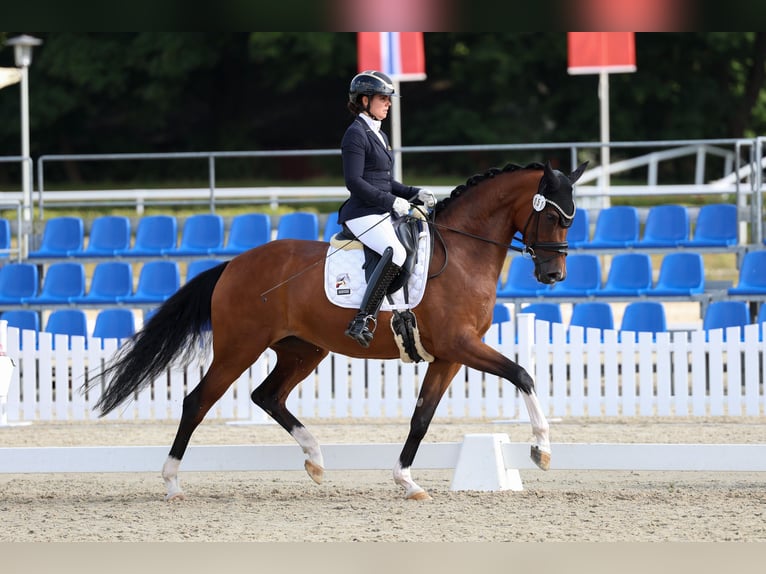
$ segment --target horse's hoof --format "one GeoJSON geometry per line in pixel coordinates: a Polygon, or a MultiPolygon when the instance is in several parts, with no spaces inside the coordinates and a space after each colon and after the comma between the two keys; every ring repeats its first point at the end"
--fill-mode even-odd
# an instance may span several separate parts
{"type": "Polygon", "coordinates": [[[413,493],[407,496],[407,500],[420,501],[431,500],[432,498],[426,491],[422,490],[413,493]]]}
{"type": "Polygon", "coordinates": [[[531,448],[530,456],[533,461],[540,469],[548,471],[550,467],[550,460],[551,456],[550,452],[543,451],[539,446],[533,445],[531,448]]]}
{"type": "Polygon", "coordinates": [[[323,468],[320,466],[306,459],[304,466],[308,474],[313,481],[318,484],[321,484],[323,477],[323,468]]]}
{"type": "Polygon", "coordinates": [[[185,500],[185,494],[182,492],[177,492],[173,493],[168,493],[164,499],[168,502],[181,501],[185,500]]]}

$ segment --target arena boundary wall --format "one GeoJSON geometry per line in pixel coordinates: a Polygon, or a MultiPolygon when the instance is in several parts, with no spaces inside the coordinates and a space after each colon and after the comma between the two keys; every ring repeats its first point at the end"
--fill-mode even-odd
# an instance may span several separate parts
{"type": "MultiPolygon", "coordinates": [[[[645,444],[583,443],[553,443],[552,448],[551,470],[654,471],[714,471],[739,472],[766,471],[766,444],[645,444]]],[[[422,444],[412,467],[419,469],[450,469],[454,471],[451,490],[499,491],[524,489],[518,470],[537,469],[529,456],[530,444],[511,442],[507,434],[465,434],[463,442],[422,444]]],[[[80,447],[26,447],[0,448],[0,474],[66,473],[159,472],[169,449],[164,446],[84,446],[80,447]]],[[[182,472],[275,471],[303,471],[305,455],[297,445],[218,445],[190,446],[181,466],[182,472]]],[[[391,470],[401,450],[400,444],[329,444],[322,447],[326,470],[391,470]]]]}

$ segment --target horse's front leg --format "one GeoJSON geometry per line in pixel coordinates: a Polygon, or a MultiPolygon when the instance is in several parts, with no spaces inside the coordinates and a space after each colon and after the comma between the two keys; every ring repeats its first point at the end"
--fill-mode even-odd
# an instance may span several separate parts
{"type": "Polygon", "coordinates": [[[469,367],[507,379],[519,389],[528,411],[535,441],[531,448],[531,457],[537,466],[543,470],[548,470],[550,466],[551,451],[550,444],[549,425],[541,407],[534,389],[534,381],[526,370],[477,338],[473,339],[463,340],[459,346],[454,349],[454,358],[469,367]]]}
{"type": "Polygon", "coordinates": [[[411,467],[420,444],[425,436],[436,409],[443,395],[453,378],[460,368],[460,364],[442,361],[438,359],[429,365],[422,384],[418,400],[411,421],[410,430],[402,451],[393,472],[395,483],[405,488],[405,498],[412,500],[426,500],[431,498],[426,491],[411,478],[411,467]]]}

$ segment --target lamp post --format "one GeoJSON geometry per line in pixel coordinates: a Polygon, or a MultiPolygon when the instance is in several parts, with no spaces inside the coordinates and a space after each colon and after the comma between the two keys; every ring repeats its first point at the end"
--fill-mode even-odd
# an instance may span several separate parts
{"type": "MultiPolygon", "coordinates": [[[[9,39],[6,44],[14,47],[15,65],[21,70],[21,155],[24,159],[22,169],[23,207],[22,217],[25,228],[23,235],[25,244],[31,231],[32,211],[32,194],[31,185],[32,167],[30,159],[29,114],[29,100],[28,69],[32,62],[32,56],[33,48],[42,44],[42,40],[28,35],[22,35],[9,39]]],[[[28,245],[24,245],[23,250],[26,255],[28,245]]]]}

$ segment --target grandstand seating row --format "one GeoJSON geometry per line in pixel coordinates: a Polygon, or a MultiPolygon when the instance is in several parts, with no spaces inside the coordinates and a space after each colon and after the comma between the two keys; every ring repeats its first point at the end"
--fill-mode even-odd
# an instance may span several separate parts
{"type": "MultiPolygon", "coordinates": [[[[28,254],[29,259],[74,258],[208,256],[233,256],[272,240],[271,218],[265,213],[239,214],[233,218],[228,235],[225,234],[223,216],[207,213],[192,215],[185,220],[179,239],[177,218],[171,215],[150,215],[140,218],[133,237],[130,218],[123,216],[107,215],[94,218],[86,246],[83,218],[71,216],[54,217],[46,222],[40,246],[28,254]]],[[[275,238],[320,239],[318,214],[309,212],[294,212],[280,217],[275,238]]],[[[10,249],[10,225],[3,218],[0,222],[0,249],[10,249]]],[[[336,213],[329,217],[323,233],[326,238],[339,230],[336,213]]]]}
{"type": "MultiPolygon", "coordinates": [[[[649,332],[655,334],[668,331],[664,305],[657,301],[633,301],[626,306],[619,327],[619,331],[628,331],[636,333],[649,332]]],[[[729,327],[740,327],[740,337],[744,336],[743,327],[751,323],[749,309],[744,301],[731,300],[713,301],[707,308],[703,318],[702,329],[707,332],[716,329],[724,329],[723,339],[726,340],[725,329],[729,327]]],[[[573,304],[569,327],[578,326],[587,329],[611,330],[617,328],[610,303],[600,301],[589,301],[573,304]]],[[[558,303],[548,302],[528,304],[520,308],[519,313],[529,313],[535,315],[536,319],[547,321],[551,323],[563,323],[561,308],[558,303]]],[[[511,315],[506,305],[499,303],[495,306],[493,323],[501,323],[511,321],[511,315]]],[[[761,325],[766,321],[766,306],[762,306],[754,323],[761,325]]],[[[552,337],[552,328],[548,335],[552,337]]]]}
{"type": "MultiPolygon", "coordinates": [[[[48,317],[45,325],[44,332],[55,334],[67,335],[71,347],[71,337],[76,336],[102,338],[115,338],[120,340],[128,338],[134,334],[136,329],[134,314],[132,310],[124,308],[116,308],[104,309],[98,312],[92,331],[90,332],[86,313],[80,309],[71,308],[69,309],[58,309],[51,312],[48,317]]],[[[9,327],[40,332],[41,322],[41,315],[38,311],[26,309],[4,311],[0,316],[0,320],[6,320],[9,327]]]]}
{"type": "Polygon", "coordinates": [[[692,234],[688,209],[682,205],[664,204],[651,207],[648,212],[643,232],[641,232],[638,210],[631,206],[613,206],[602,209],[598,212],[592,237],[588,211],[584,209],[577,210],[572,226],[568,233],[569,246],[575,249],[656,248],[718,248],[734,246],[738,243],[738,218],[736,205],[730,204],[709,204],[701,207],[692,234]]]}
{"type": "MultiPolygon", "coordinates": [[[[177,261],[163,260],[149,261],[141,264],[135,291],[133,265],[126,261],[104,260],[95,265],[90,283],[86,286],[85,266],[80,262],[62,261],[53,263],[48,267],[39,290],[38,266],[32,262],[10,263],[0,267],[0,307],[26,306],[35,307],[45,307],[61,305],[73,305],[96,306],[120,304],[142,306],[164,302],[181,286],[180,266],[177,261]]],[[[186,273],[186,281],[205,270],[222,263],[222,259],[207,258],[190,261],[186,273]]]]}
{"type": "MultiPolygon", "coordinates": [[[[648,253],[638,252],[620,253],[612,257],[606,280],[602,285],[602,271],[599,257],[591,253],[574,253],[567,257],[567,276],[565,280],[550,286],[539,283],[534,275],[534,262],[530,259],[518,256],[513,258],[505,281],[498,281],[497,298],[522,298],[553,297],[572,298],[595,297],[618,297],[622,298],[643,296],[668,298],[691,297],[705,293],[704,261],[700,253],[684,251],[666,253],[662,260],[657,281],[653,281],[652,261],[648,253]]],[[[751,300],[766,297],[766,250],[758,250],[745,253],[740,266],[737,285],[726,290],[726,296],[751,300]]]]}
{"type": "MultiPolygon", "coordinates": [[[[40,287],[39,266],[33,262],[8,263],[0,268],[0,307],[17,306],[96,305],[132,304],[141,305],[159,303],[170,297],[180,286],[182,281],[179,263],[173,260],[154,260],[141,263],[104,259],[95,265],[91,279],[87,285],[84,263],[77,261],[58,261],[48,265],[40,287]],[[134,291],[134,266],[141,267],[134,291]]],[[[499,299],[557,298],[561,299],[654,297],[666,299],[693,298],[705,292],[705,277],[702,257],[699,253],[683,252],[668,253],[663,256],[656,285],[653,281],[652,263],[648,254],[631,252],[615,255],[612,259],[607,278],[603,285],[600,258],[591,253],[571,254],[567,261],[567,279],[552,286],[540,284],[534,277],[534,263],[529,259],[517,256],[513,259],[505,282],[499,281],[496,294],[499,299]]],[[[741,263],[737,285],[726,289],[727,298],[753,301],[766,299],[766,250],[746,252],[741,263]]],[[[185,281],[220,263],[225,259],[207,257],[188,262],[185,281]]]]}
{"type": "MultiPolygon", "coordinates": [[[[40,247],[29,254],[29,258],[86,257],[142,257],[165,256],[235,255],[272,239],[271,221],[266,213],[248,213],[234,216],[227,238],[222,216],[215,214],[196,214],[186,219],[179,240],[177,219],[170,215],[143,216],[137,224],[134,243],[130,219],[124,216],[102,216],[94,219],[86,247],[83,219],[70,216],[52,218],[46,222],[40,247]]],[[[667,204],[650,207],[642,234],[637,209],[631,206],[613,206],[599,210],[592,238],[588,210],[578,209],[567,240],[573,249],[658,248],[690,247],[699,249],[730,247],[738,243],[738,227],[737,208],[732,204],[712,204],[701,206],[692,235],[688,209],[680,205],[667,204]]],[[[328,219],[328,223],[320,237],[318,215],[310,212],[296,212],[280,216],[275,238],[327,239],[339,229],[334,213],[328,219]]],[[[0,253],[10,248],[10,227],[7,220],[0,220],[0,253]]]]}
{"type": "MultiPolygon", "coordinates": [[[[88,328],[87,316],[82,309],[70,308],[53,310],[48,317],[44,331],[53,334],[69,335],[70,343],[72,336],[125,339],[133,335],[136,329],[133,310],[125,308],[115,308],[103,309],[98,312],[92,332],[88,328]]],[[[649,332],[655,334],[668,331],[664,305],[655,301],[636,301],[626,305],[619,330],[623,332],[649,332]]],[[[750,324],[749,313],[744,301],[715,301],[708,307],[703,320],[702,330],[724,329],[723,337],[726,341],[726,327],[739,327],[741,338],[744,334],[742,327],[750,324]]],[[[616,328],[610,304],[605,302],[582,302],[573,306],[569,327],[576,326],[603,330],[616,328]]],[[[7,310],[0,315],[0,320],[6,320],[9,327],[39,332],[41,323],[39,311],[27,309],[7,310]]],[[[538,319],[554,323],[563,323],[560,304],[543,302],[520,307],[519,313],[532,313],[538,319]]],[[[505,304],[496,304],[493,317],[493,323],[505,323],[511,321],[510,309],[505,304]]],[[[760,324],[766,321],[766,306],[762,306],[755,323],[760,324]]],[[[552,327],[549,336],[552,340],[552,327]]]]}

